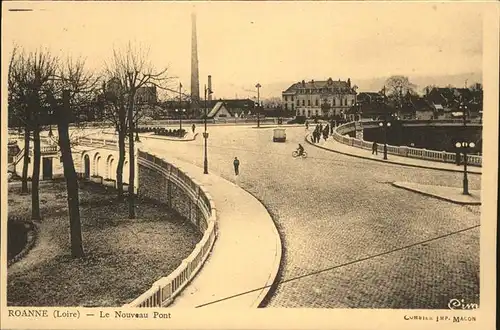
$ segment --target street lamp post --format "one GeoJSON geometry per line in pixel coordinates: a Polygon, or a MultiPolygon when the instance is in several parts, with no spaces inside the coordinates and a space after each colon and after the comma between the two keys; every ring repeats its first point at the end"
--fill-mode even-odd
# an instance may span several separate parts
{"type": "Polygon", "coordinates": [[[384,116],[384,121],[380,123],[379,122],[379,126],[384,128],[384,141],[383,158],[385,160],[387,160],[387,128],[391,126],[391,122],[388,122],[387,120],[387,116],[388,115],[384,116]]]}
{"type": "Polygon", "coordinates": [[[204,94],[205,98],[204,101],[205,105],[204,126],[204,131],[203,135],[204,141],[204,174],[208,174],[208,164],[207,145],[208,136],[207,129],[207,115],[208,117],[207,110],[207,93],[212,94],[212,92],[209,88],[208,90],[206,84],[204,87],[204,94]]]}
{"type": "Polygon", "coordinates": [[[181,94],[182,85],[183,84],[179,83],[179,103],[180,119],[180,131],[182,128],[182,112],[183,112],[187,111],[184,109],[180,110],[182,106],[182,92],[181,94]]]}
{"type": "Polygon", "coordinates": [[[179,122],[180,120],[179,125],[180,123],[179,129],[182,130],[182,114],[186,112],[186,109],[175,109],[175,112],[179,114],[179,122]]]}
{"type": "Polygon", "coordinates": [[[257,83],[255,87],[257,88],[257,127],[260,127],[260,87],[261,87],[260,83],[257,83]]]}
{"type": "MultiPolygon", "coordinates": [[[[463,194],[465,195],[469,195],[468,187],[467,166],[467,148],[472,148],[476,147],[474,142],[462,141],[463,142],[458,142],[455,144],[456,148],[460,151],[461,150],[463,154],[464,169],[463,186],[463,194]]],[[[466,116],[467,108],[467,104],[466,106],[463,102],[459,104],[459,108],[462,112],[464,134],[465,136],[466,130],[467,120],[466,116]]],[[[460,154],[459,152],[457,156],[461,155],[460,154]]]]}
{"type": "Polygon", "coordinates": [[[358,120],[361,121],[361,103],[357,102],[356,104],[358,117],[358,120]]]}
{"type": "Polygon", "coordinates": [[[52,109],[49,109],[48,113],[49,115],[49,130],[48,135],[49,137],[53,137],[52,124],[51,126],[53,111],[52,109]]]}
{"type": "Polygon", "coordinates": [[[467,148],[474,148],[476,143],[472,142],[462,141],[464,142],[458,142],[455,144],[456,148],[462,151],[464,159],[464,167],[463,188],[463,195],[469,195],[468,187],[467,166],[467,148]]]}

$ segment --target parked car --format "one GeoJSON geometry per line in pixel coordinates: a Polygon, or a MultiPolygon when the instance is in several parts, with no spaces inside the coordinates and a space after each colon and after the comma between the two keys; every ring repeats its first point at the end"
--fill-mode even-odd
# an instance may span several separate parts
{"type": "Polygon", "coordinates": [[[286,133],[284,128],[275,128],[273,131],[273,142],[285,142],[286,140],[286,133]]]}

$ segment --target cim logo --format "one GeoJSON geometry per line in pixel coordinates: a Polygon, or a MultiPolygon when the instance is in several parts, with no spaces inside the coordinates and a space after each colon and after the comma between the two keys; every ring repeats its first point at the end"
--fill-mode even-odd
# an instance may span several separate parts
{"type": "Polygon", "coordinates": [[[454,298],[450,300],[448,304],[448,308],[452,310],[459,310],[457,309],[464,310],[469,310],[478,309],[479,307],[480,306],[476,303],[466,303],[464,299],[456,299],[454,298]]]}

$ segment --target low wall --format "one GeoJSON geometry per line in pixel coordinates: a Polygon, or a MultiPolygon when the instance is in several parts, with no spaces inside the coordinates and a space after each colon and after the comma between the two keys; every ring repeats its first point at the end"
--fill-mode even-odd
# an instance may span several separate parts
{"type": "MultiPolygon", "coordinates": [[[[404,146],[397,146],[387,145],[387,153],[400,156],[435,161],[450,163],[456,163],[456,154],[444,151],[439,151],[415,148],[404,146]]],[[[353,138],[344,135],[353,132],[355,132],[356,128],[355,122],[350,122],[343,125],[341,125],[335,128],[332,135],[334,140],[340,143],[355,147],[371,150],[373,142],[353,138]]],[[[467,155],[467,164],[474,166],[482,166],[482,156],[474,155],[467,155]]],[[[378,144],[378,152],[383,152],[383,144],[378,144]]]]}
{"type": "MultiPolygon", "coordinates": [[[[227,124],[230,125],[242,125],[257,124],[257,117],[244,118],[226,117],[221,117],[217,118],[213,118],[207,119],[207,124],[214,125],[220,124],[221,125],[227,124]]],[[[150,121],[146,124],[139,124],[139,127],[170,126],[179,127],[179,119],[161,119],[159,120],[154,120],[150,121]]],[[[192,124],[199,126],[204,124],[204,119],[183,119],[182,124],[183,128],[189,131],[192,124]]],[[[278,124],[278,117],[267,117],[261,116],[259,120],[261,124],[278,124]]],[[[283,122],[292,119],[283,117],[283,122]]]]}
{"type": "Polygon", "coordinates": [[[169,305],[173,300],[194,277],[201,268],[208,257],[216,239],[216,210],[212,198],[202,185],[185,174],[179,167],[148,153],[139,151],[138,155],[139,187],[139,194],[166,204],[173,209],[183,215],[193,223],[204,236],[189,256],[169,275],[160,279],[152,284],[151,288],[136,299],[123,307],[164,307],[169,305]]]}
{"type": "Polygon", "coordinates": [[[27,234],[26,243],[23,249],[16,255],[12,259],[7,261],[7,267],[9,267],[13,264],[20,260],[32,249],[35,244],[38,237],[39,232],[39,228],[37,223],[28,218],[24,218],[15,216],[10,216],[12,217],[8,217],[8,227],[11,222],[16,222],[24,225],[27,230],[27,234]]]}

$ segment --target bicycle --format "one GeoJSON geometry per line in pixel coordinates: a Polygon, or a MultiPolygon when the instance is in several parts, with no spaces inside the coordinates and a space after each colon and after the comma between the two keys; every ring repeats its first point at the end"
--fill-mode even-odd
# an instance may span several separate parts
{"type": "Polygon", "coordinates": [[[292,156],[295,158],[299,157],[306,158],[307,158],[307,154],[305,150],[304,152],[303,150],[302,155],[300,155],[299,154],[298,150],[296,150],[292,152],[292,156]]]}

